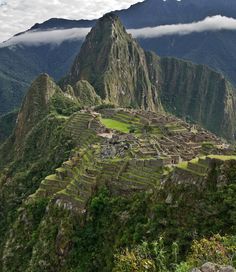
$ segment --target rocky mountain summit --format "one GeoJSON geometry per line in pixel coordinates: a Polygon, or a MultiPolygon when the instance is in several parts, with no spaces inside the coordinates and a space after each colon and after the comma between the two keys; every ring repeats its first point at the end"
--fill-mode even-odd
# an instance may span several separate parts
{"type": "Polygon", "coordinates": [[[113,14],[108,14],[101,18],[87,37],[74,63],[66,81],[70,83],[74,83],[80,79],[87,80],[93,86],[100,97],[108,102],[127,107],[134,106],[151,110],[158,110],[160,107],[160,102],[157,91],[150,81],[146,59],[144,51],[138,44],[126,31],[118,17],[113,14]]]}

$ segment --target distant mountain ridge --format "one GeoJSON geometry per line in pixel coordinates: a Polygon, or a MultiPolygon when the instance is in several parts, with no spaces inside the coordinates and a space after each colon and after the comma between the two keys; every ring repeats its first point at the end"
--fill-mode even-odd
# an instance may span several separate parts
{"type": "MultiPolygon", "coordinates": [[[[218,0],[212,1],[198,0],[183,0],[179,1],[175,0],[169,0],[165,1],[161,0],[148,0],[131,5],[127,10],[115,11],[113,12],[118,15],[126,28],[140,28],[142,27],[175,24],[184,23],[191,23],[195,21],[200,21],[209,16],[221,15],[228,17],[236,18],[236,3],[232,0],[224,0],[226,1],[218,0]],[[148,14],[150,16],[144,16],[144,14],[148,14]]],[[[91,27],[95,25],[96,20],[72,20],[57,18],[52,18],[44,22],[35,24],[30,30],[41,30],[53,28],[61,28],[84,27],[91,27]]]]}
{"type": "Polygon", "coordinates": [[[48,20],[40,24],[41,23],[37,23],[28,30],[45,30],[55,28],[59,29],[62,28],[62,29],[77,28],[90,27],[94,25],[96,21],[97,20],[71,20],[59,18],[52,18],[48,20]]]}

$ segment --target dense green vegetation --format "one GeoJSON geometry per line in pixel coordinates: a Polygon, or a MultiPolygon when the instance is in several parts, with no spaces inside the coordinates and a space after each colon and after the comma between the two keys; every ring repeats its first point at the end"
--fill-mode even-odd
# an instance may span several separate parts
{"type": "MultiPolygon", "coordinates": [[[[113,266],[113,253],[118,258],[117,262],[122,261],[122,257],[116,252],[120,252],[121,248],[127,248],[132,250],[133,246],[141,244],[143,240],[152,243],[157,239],[163,239],[162,244],[153,244],[160,247],[153,258],[164,258],[158,262],[163,261],[164,268],[162,270],[160,264],[155,264],[160,271],[165,271],[175,270],[178,263],[188,260],[192,266],[202,264],[207,258],[209,252],[206,244],[203,251],[199,252],[194,248],[198,245],[195,241],[192,245],[193,239],[210,238],[212,235],[220,233],[223,235],[235,235],[235,229],[236,223],[234,215],[235,207],[235,190],[236,170],[234,166],[229,164],[227,167],[230,183],[215,191],[215,181],[213,173],[209,176],[208,181],[204,190],[191,186],[183,188],[185,185],[168,188],[173,192],[176,205],[169,205],[165,203],[165,199],[168,193],[168,189],[158,192],[156,196],[145,194],[137,195],[129,199],[122,197],[112,197],[107,190],[103,189],[91,202],[89,221],[83,229],[79,228],[76,232],[77,237],[74,250],[72,252],[75,256],[72,261],[75,262],[78,258],[79,271],[111,271],[113,266]],[[174,242],[178,247],[178,256],[172,253],[174,242]],[[199,254],[206,254],[205,258],[199,254]]],[[[212,256],[209,255],[209,260],[223,264],[231,261],[230,254],[233,256],[235,245],[235,239],[230,239],[232,246],[228,245],[230,253],[224,258],[220,259],[214,251],[214,246],[212,250],[212,256]]],[[[146,254],[150,256],[155,249],[151,247],[146,254]]],[[[129,250],[122,253],[128,258],[129,250]]],[[[218,254],[226,254],[223,249],[218,254]]],[[[236,259],[233,258],[233,264],[235,265],[236,259]]],[[[125,271],[133,271],[131,268],[125,271]]],[[[146,271],[141,269],[136,271],[146,271]]],[[[146,260],[141,258],[142,262],[146,260]]],[[[123,271],[114,269],[114,271],[123,271]]],[[[214,172],[219,170],[213,169],[214,172]]]]}
{"type": "Polygon", "coordinates": [[[15,128],[16,120],[18,112],[16,111],[4,115],[0,117],[0,144],[9,137],[12,133],[14,128],[15,128]]]}
{"type": "Polygon", "coordinates": [[[158,241],[150,243],[144,242],[130,249],[127,248],[115,256],[115,266],[112,271],[137,271],[141,272],[148,271],[154,271],[152,272],[162,271],[189,272],[194,267],[199,267],[207,260],[218,264],[235,264],[236,236],[224,236],[216,235],[208,239],[204,238],[198,241],[194,240],[189,253],[185,262],[178,263],[179,255],[179,250],[178,243],[174,242],[171,247],[171,252],[168,252],[165,247],[163,238],[161,236],[158,241]]]}
{"type": "Polygon", "coordinates": [[[51,111],[53,111],[60,115],[69,116],[75,112],[80,110],[81,109],[81,105],[76,99],[74,100],[68,97],[64,97],[66,96],[61,92],[56,93],[52,98],[51,103],[50,102],[51,111]]]}
{"type": "MultiPolygon", "coordinates": [[[[14,272],[20,263],[21,271],[39,271],[44,267],[45,271],[50,271],[50,267],[57,267],[57,271],[177,271],[187,271],[191,267],[201,265],[207,260],[216,262],[220,264],[236,264],[234,255],[235,247],[235,216],[236,170],[235,165],[232,161],[225,164],[224,168],[215,166],[209,175],[205,184],[201,185],[173,185],[171,178],[164,188],[151,193],[144,192],[127,197],[113,195],[108,187],[102,187],[92,198],[88,207],[87,214],[84,219],[72,212],[57,207],[51,202],[48,206],[48,213],[44,210],[49,200],[38,199],[30,200],[22,210],[18,212],[17,220],[14,226],[15,231],[20,239],[18,242],[25,248],[19,252],[15,252],[14,265],[12,265],[11,257],[5,260],[5,270],[14,272]],[[225,173],[225,184],[217,187],[217,178],[220,173],[225,173]],[[170,204],[166,203],[167,194],[173,194],[174,203],[170,204]],[[21,221],[23,213],[28,222],[33,221],[26,226],[22,226],[21,221]],[[31,260],[29,264],[29,258],[24,258],[28,253],[31,260]],[[60,258],[65,260],[61,263],[60,258]],[[124,266],[127,270],[122,270],[124,266]],[[134,265],[137,269],[133,270],[134,265]],[[221,236],[217,236],[220,232],[221,236]]],[[[12,239],[12,246],[16,246],[15,241],[12,239]]]]}
{"type": "MultiPolygon", "coordinates": [[[[71,151],[77,144],[72,136],[66,127],[71,123],[67,116],[80,109],[76,101],[66,98],[60,91],[56,91],[52,99],[47,101],[48,105],[44,104],[43,99],[38,93],[38,85],[44,84],[44,79],[39,78],[32,87],[29,95],[32,99],[26,98],[20,112],[21,116],[21,120],[27,120],[24,118],[29,118],[28,113],[32,114],[31,121],[34,121],[33,125],[26,121],[18,123],[15,131],[0,148],[0,167],[1,171],[0,180],[0,190],[1,194],[0,203],[1,210],[0,215],[0,254],[3,250],[2,243],[6,237],[5,233],[14,225],[18,215],[17,209],[20,207],[27,197],[36,191],[42,179],[51,173],[55,169],[61,165],[63,161],[67,160],[71,151]],[[18,139],[19,135],[25,140],[18,139]],[[38,101],[33,106],[34,101],[38,101]],[[33,112],[33,107],[36,107],[33,112]]],[[[31,219],[29,219],[32,224],[32,230],[34,230],[42,217],[47,203],[47,199],[39,199],[27,208],[33,214],[31,219]]],[[[27,244],[22,252],[22,256],[28,256],[29,248],[32,246],[23,234],[22,237],[27,244]]],[[[45,95],[54,86],[50,81],[44,86],[48,86],[41,95],[45,95]]],[[[2,262],[0,262],[0,269],[1,271],[2,262]]],[[[12,268],[15,272],[18,268],[12,268]]]]}

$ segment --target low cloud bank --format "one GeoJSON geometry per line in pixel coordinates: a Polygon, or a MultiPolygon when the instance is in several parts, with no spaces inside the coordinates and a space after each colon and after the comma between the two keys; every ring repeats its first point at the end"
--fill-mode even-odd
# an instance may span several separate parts
{"type": "MultiPolygon", "coordinates": [[[[187,35],[196,32],[214,31],[227,30],[236,30],[236,19],[226,17],[224,16],[219,15],[215,16],[206,18],[202,21],[185,24],[166,25],[154,27],[149,27],[137,29],[128,29],[127,31],[132,34],[136,38],[156,38],[164,36],[173,35],[187,35]]],[[[49,44],[60,45],[63,41],[83,40],[90,30],[90,28],[73,28],[71,29],[64,29],[56,30],[54,29],[46,31],[32,31],[16,36],[1,44],[0,43],[0,47],[6,47],[19,44],[26,45],[38,45],[49,44]]]]}
{"type": "Polygon", "coordinates": [[[236,30],[236,19],[223,16],[219,15],[218,15],[211,17],[207,17],[202,21],[185,24],[166,25],[154,27],[150,27],[138,29],[130,29],[129,31],[134,37],[139,38],[154,38],[171,35],[187,35],[196,32],[214,31],[227,30],[236,30]]]}
{"type": "Polygon", "coordinates": [[[17,36],[15,36],[5,42],[4,41],[1,45],[0,43],[0,47],[7,47],[15,45],[26,45],[30,46],[34,45],[36,46],[40,45],[49,44],[60,45],[62,42],[66,41],[70,41],[83,40],[90,30],[90,28],[72,28],[70,29],[60,29],[56,30],[54,29],[46,31],[30,31],[17,36]]]}

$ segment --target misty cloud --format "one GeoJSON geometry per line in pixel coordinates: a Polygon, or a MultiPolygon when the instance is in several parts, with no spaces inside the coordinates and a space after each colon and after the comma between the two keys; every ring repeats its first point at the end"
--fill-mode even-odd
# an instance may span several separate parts
{"type": "Polygon", "coordinates": [[[2,47],[6,47],[16,45],[16,44],[21,45],[31,45],[29,46],[36,45],[51,44],[60,45],[62,42],[70,40],[72,41],[75,40],[83,40],[90,30],[90,28],[73,28],[71,29],[56,30],[40,31],[32,31],[16,36],[1,44],[0,43],[0,48],[2,47]]]}
{"type": "Polygon", "coordinates": [[[202,21],[185,24],[166,25],[154,27],[150,27],[138,29],[130,29],[129,31],[134,37],[139,38],[153,38],[165,36],[170,35],[185,35],[190,34],[196,32],[212,31],[229,30],[236,30],[236,19],[230,18],[224,16],[218,15],[215,16],[206,18],[202,21]]]}
{"type": "Polygon", "coordinates": [[[47,20],[53,17],[55,18],[76,19],[76,20],[83,19],[95,19],[100,17],[104,14],[110,11],[120,9],[128,8],[131,5],[141,0],[68,0],[36,0],[0,0],[0,37],[0,42],[8,39],[17,33],[22,32],[28,29],[36,23],[39,23],[47,20]]]}
{"type": "MultiPolygon", "coordinates": [[[[152,38],[165,36],[170,35],[187,35],[196,32],[212,31],[229,30],[236,30],[236,19],[226,17],[218,15],[212,17],[208,17],[202,21],[190,23],[190,24],[165,25],[161,26],[144,28],[138,29],[128,29],[127,31],[132,34],[134,38],[152,38]]],[[[67,40],[83,40],[87,34],[90,30],[90,28],[73,28],[71,29],[52,30],[44,31],[31,31],[18,36],[16,36],[4,43],[0,44],[0,47],[5,47],[17,44],[30,45],[53,44],[57,45],[67,40]]]]}

